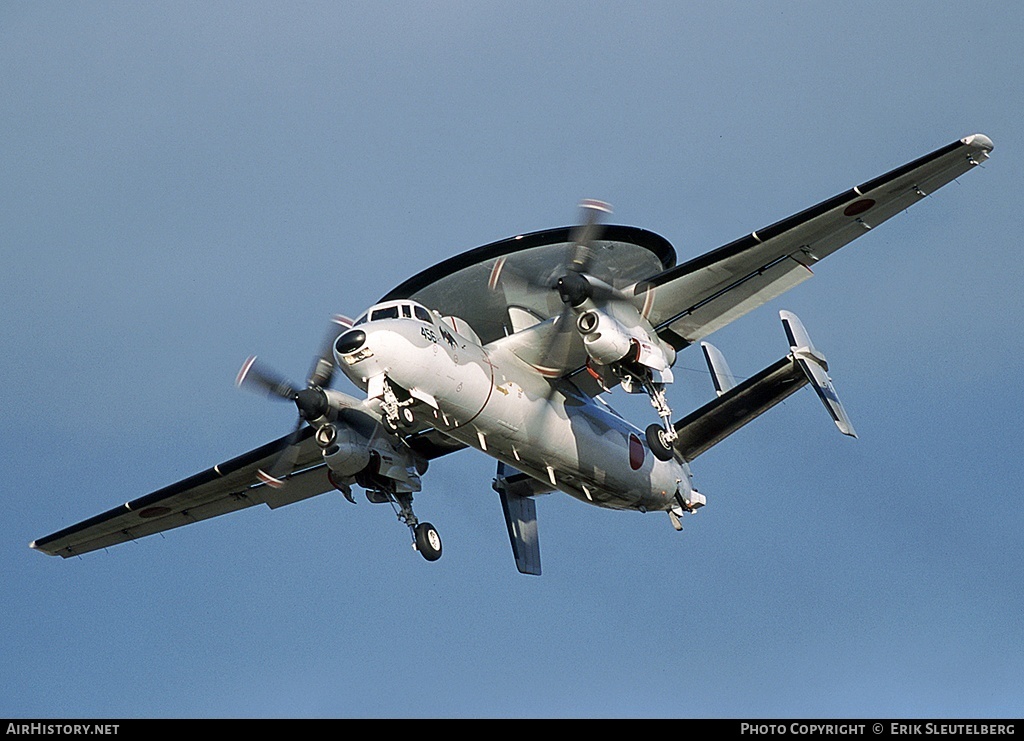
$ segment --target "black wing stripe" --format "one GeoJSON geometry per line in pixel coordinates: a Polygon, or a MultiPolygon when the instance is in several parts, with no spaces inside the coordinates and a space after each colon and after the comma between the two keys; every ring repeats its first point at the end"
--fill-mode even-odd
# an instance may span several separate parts
{"type": "Polygon", "coordinates": [[[827,213],[870,192],[881,188],[914,170],[939,159],[958,149],[969,146],[963,141],[959,140],[854,188],[850,189],[796,214],[711,251],[651,278],[642,285],[638,285],[635,292],[639,295],[650,286],[659,286],[743,252],[827,213]]]}
{"type": "MultiPolygon", "coordinates": [[[[215,482],[255,464],[261,460],[273,457],[287,446],[290,435],[271,442],[237,457],[146,495],[94,516],[76,524],[34,541],[33,547],[46,552],[48,545],[131,512],[138,512],[156,506],[172,498],[215,482]]],[[[300,435],[300,443],[313,435],[312,428],[306,427],[300,435]]],[[[239,485],[240,492],[247,489],[249,484],[254,482],[239,485]]]]}

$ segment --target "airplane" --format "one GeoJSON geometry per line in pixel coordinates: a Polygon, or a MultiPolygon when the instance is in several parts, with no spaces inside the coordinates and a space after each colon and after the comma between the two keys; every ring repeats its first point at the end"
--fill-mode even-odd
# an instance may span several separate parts
{"type": "Polygon", "coordinates": [[[536,498],[558,490],[585,503],[614,510],[665,512],[676,531],[708,501],[694,486],[690,464],[700,455],[801,388],[810,385],[843,435],[857,436],[831,380],[827,361],[795,313],[779,312],[789,350],[783,358],[744,380],[734,376],[721,351],[704,338],[811,277],[816,263],[986,160],[994,147],[988,136],[974,133],[809,208],[682,263],[667,239],[638,227],[604,224],[611,207],[598,200],[583,200],[579,224],[518,235],[456,255],[404,281],[354,320],[335,315],[304,384],[295,385],[253,357],[244,361],[236,385],[294,403],[299,415],[291,433],[211,468],[32,542],[30,548],[68,558],[262,503],[273,509],[335,490],[354,503],[353,486],[361,487],[370,503],[390,504],[422,558],[435,562],[443,553],[438,530],[414,514],[412,503],[432,460],[472,447],[498,461],[492,485],[500,500],[516,566],[522,574],[541,575],[536,498]],[[678,353],[699,342],[716,392],[715,399],[675,421],[667,395],[678,353]],[[648,397],[659,419],[642,429],[618,414],[603,397],[616,388],[648,397]],[[343,375],[361,392],[354,396],[331,387],[343,375]]]}

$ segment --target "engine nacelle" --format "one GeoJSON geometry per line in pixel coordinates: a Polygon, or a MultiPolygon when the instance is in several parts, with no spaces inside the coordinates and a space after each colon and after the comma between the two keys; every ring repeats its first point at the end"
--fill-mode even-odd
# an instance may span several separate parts
{"type": "Polygon", "coordinates": [[[599,365],[610,365],[627,359],[634,359],[636,352],[636,342],[633,336],[614,318],[598,310],[592,309],[579,315],[577,322],[577,329],[581,335],[588,354],[599,365]]]}
{"type": "Polygon", "coordinates": [[[323,458],[329,469],[339,476],[346,477],[353,476],[366,468],[370,461],[369,441],[354,430],[347,427],[338,428],[331,426],[322,428],[317,432],[317,441],[323,449],[323,458]],[[323,432],[329,429],[333,432],[323,432]]]}
{"type": "Polygon", "coordinates": [[[671,383],[673,379],[671,367],[675,359],[674,349],[662,342],[641,326],[636,326],[632,331],[617,318],[599,309],[591,308],[580,314],[577,320],[577,327],[589,356],[597,365],[610,366],[620,366],[629,372],[619,374],[625,389],[631,393],[641,390],[641,386],[633,381],[634,374],[649,376],[655,383],[671,383]]]}

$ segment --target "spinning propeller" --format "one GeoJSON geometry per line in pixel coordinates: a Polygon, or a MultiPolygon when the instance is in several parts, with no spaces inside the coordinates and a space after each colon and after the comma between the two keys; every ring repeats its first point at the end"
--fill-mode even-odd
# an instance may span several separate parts
{"type": "Polygon", "coordinates": [[[581,217],[580,224],[573,229],[571,236],[573,247],[571,258],[554,285],[563,304],[569,307],[578,307],[588,299],[604,298],[610,295],[611,287],[596,281],[591,274],[595,260],[595,251],[593,245],[599,238],[603,230],[601,219],[612,212],[611,206],[604,202],[592,199],[585,199],[580,204],[581,217]]]}
{"type": "Polygon", "coordinates": [[[529,289],[541,292],[556,290],[565,305],[578,306],[597,293],[599,298],[606,295],[606,285],[600,282],[596,284],[586,276],[592,271],[595,260],[595,251],[593,245],[599,238],[603,228],[600,222],[604,215],[612,213],[611,205],[594,199],[585,199],[580,203],[581,217],[580,224],[573,229],[570,236],[572,247],[571,253],[567,261],[544,277],[523,275],[516,269],[506,265],[507,256],[500,257],[493,268],[489,284],[492,290],[498,287],[503,273],[511,273],[517,282],[529,289]]]}
{"type": "Polygon", "coordinates": [[[271,487],[278,488],[284,485],[286,478],[295,467],[300,449],[299,444],[303,425],[324,416],[330,409],[328,398],[324,391],[331,383],[335,370],[332,349],[332,345],[339,333],[351,326],[351,321],[336,314],[332,319],[308,375],[305,387],[300,388],[259,361],[256,356],[249,357],[242,366],[236,379],[236,386],[260,393],[265,396],[293,402],[297,406],[298,416],[294,429],[286,439],[282,450],[268,472],[261,469],[257,473],[258,478],[271,487]]]}
{"type": "Polygon", "coordinates": [[[563,372],[568,360],[578,346],[575,315],[589,299],[601,303],[611,300],[632,301],[629,297],[593,274],[600,270],[598,252],[595,246],[603,231],[602,219],[613,212],[611,206],[599,200],[585,199],[579,205],[581,215],[579,223],[570,233],[571,248],[567,260],[544,277],[525,275],[506,263],[507,257],[502,257],[496,262],[490,280],[491,288],[496,290],[504,273],[508,279],[507,287],[517,286],[529,293],[550,295],[551,290],[556,292],[563,307],[555,317],[545,343],[538,350],[538,369],[547,376],[563,372]]]}

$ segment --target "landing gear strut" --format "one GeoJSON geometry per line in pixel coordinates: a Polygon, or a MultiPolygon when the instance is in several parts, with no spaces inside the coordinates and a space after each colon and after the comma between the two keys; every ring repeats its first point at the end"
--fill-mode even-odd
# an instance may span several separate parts
{"type": "Polygon", "coordinates": [[[413,541],[413,546],[427,561],[436,561],[442,556],[442,545],[440,537],[434,526],[426,522],[420,523],[413,512],[412,507],[412,494],[403,492],[394,494],[389,497],[396,508],[396,513],[399,519],[410,528],[413,541]]]}
{"type": "Polygon", "coordinates": [[[671,460],[673,456],[673,443],[677,438],[677,434],[671,421],[671,410],[666,399],[665,384],[652,382],[649,378],[644,381],[644,387],[650,398],[652,406],[654,406],[662,420],[661,425],[653,424],[647,428],[646,435],[653,454],[659,459],[664,461],[671,460]]]}
{"type": "Polygon", "coordinates": [[[655,457],[664,462],[673,459],[673,444],[678,436],[671,421],[672,412],[666,397],[666,384],[654,381],[650,371],[643,367],[620,365],[613,366],[613,370],[619,378],[624,389],[629,393],[636,393],[642,388],[648,395],[661,420],[661,424],[652,424],[645,431],[648,445],[655,457]]]}

